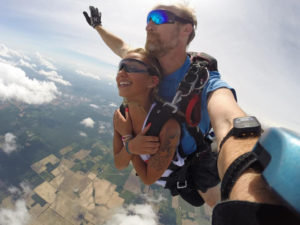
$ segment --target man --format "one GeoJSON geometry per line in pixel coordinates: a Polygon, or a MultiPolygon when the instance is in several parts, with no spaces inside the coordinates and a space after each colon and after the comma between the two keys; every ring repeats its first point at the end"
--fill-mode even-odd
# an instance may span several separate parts
{"type": "MultiPolygon", "coordinates": [[[[166,21],[160,25],[155,21],[155,13],[159,13],[159,11],[152,11],[154,14],[149,14],[146,28],[147,34],[147,38],[145,48],[158,58],[163,70],[164,78],[160,87],[159,95],[167,101],[171,101],[175,94],[177,86],[190,66],[190,61],[186,51],[188,44],[194,39],[197,22],[196,17],[191,9],[183,5],[170,6],[164,5],[158,5],[152,10],[165,10],[166,21]]],[[[224,82],[220,80],[220,75],[216,70],[210,73],[210,79],[203,92],[202,101],[202,119],[200,125],[201,130],[204,134],[208,133],[210,126],[210,117],[216,135],[218,143],[231,127],[232,119],[236,117],[245,115],[243,111],[238,107],[235,100],[234,91],[224,82]]],[[[205,202],[212,207],[219,201],[219,188],[217,185],[219,182],[218,174],[216,168],[216,158],[211,154],[207,154],[199,164],[199,168],[195,168],[195,172],[200,174],[196,175],[201,178],[196,185],[199,193],[205,202]]],[[[125,56],[130,47],[119,38],[105,30],[101,25],[101,15],[98,10],[91,7],[91,19],[86,13],[84,13],[87,20],[98,32],[104,41],[115,53],[121,57],[125,56]],[[93,18],[97,21],[92,23],[93,18]]],[[[184,134],[181,143],[185,153],[190,154],[196,150],[196,146],[195,142],[186,129],[183,129],[184,134]]],[[[140,154],[143,148],[129,143],[129,147],[133,153],[140,154]]]]}
{"type": "MultiPolygon", "coordinates": [[[[165,100],[171,101],[175,94],[177,86],[189,68],[190,60],[186,51],[188,44],[194,39],[197,22],[196,17],[191,9],[183,5],[158,5],[149,13],[146,26],[147,38],[145,48],[158,58],[163,70],[164,76],[159,93],[165,100]]],[[[200,126],[203,133],[207,134],[211,124],[214,130],[218,144],[223,138],[233,126],[232,122],[234,118],[241,117],[246,115],[236,103],[234,90],[227,84],[221,80],[218,71],[212,71],[208,82],[203,91],[202,98],[202,118],[200,126]]],[[[216,169],[214,166],[215,158],[211,155],[207,155],[202,162],[199,162],[199,168],[195,170],[202,179],[198,179],[198,192],[207,204],[213,207],[219,201],[219,188],[216,186],[219,182],[216,169]]],[[[101,15],[96,8],[91,7],[91,18],[84,12],[86,18],[89,24],[93,26],[98,32],[106,44],[119,56],[123,57],[130,48],[130,47],[119,38],[108,32],[101,26],[101,15]]],[[[185,129],[183,129],[184,134],[181,143],[185,153],[189,154],[196,150],[195,142],[185,129]]],[[[238,148],[237,152],[242,152],[249,151],[258,138],[250,138],[243,141],[244,148],[238,148]]],[[[132,153],[141,154],[143,150],[142,146],[132,145],[128,144],[132,153]]],[[[218,170],[221,179],[227,169],[226,165],[220,164],[218,170]]],[[[234,142],[231,137],[224,145],[222,152],[226,152],[228,143],[234,142]]],[[[224,154],[220,154],[221,159],[224,154]]],[[[231,147],[228,151],[232,151],[231,147]]]]}

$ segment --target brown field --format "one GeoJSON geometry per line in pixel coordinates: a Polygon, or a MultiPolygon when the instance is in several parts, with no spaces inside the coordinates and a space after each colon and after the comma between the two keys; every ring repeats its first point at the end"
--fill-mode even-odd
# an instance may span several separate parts
{"type": "Polygon", "coordinates": [[[123,187],[123,189],[131,192],[135,194],[141,194],[141,182],[138,176],[135,175],[135,170],[132,170],[132,171],[128,178],[123,187]]]}
{"type": "Polygon", "coordinates": [[[80,194],[80,204],[84,207],[89,210],[93,210],[95,207],[95,203],[93,195],[94,187],[93,188],[93,183],[90,183],[80,194]]]}
{"type": "Polygon", "coordinates": [[[72,225],[72,223],[71,223],[64,218],[58,214],[53,210],[50,208],[49,208],[37,218],[30,223],[30,225],[72,225]]]}
{"type": "MultiPolygon", "coordinates": [[[[116,185],[106,180],[98,178],[96,174],[90,172],[86,174],[80,171],[76,172],[71,171],[70,168],[74,165],[73,161],[64,159],[60,160],[52,154],[31,165],[32,169],[39,174],[45,170],[47,163],[55,164],[60,161],[59,165],[50,172],[55,176],[50,182],[44,182],[35,188],[31,194],[25,196],[26,205],[31,216],[31,220],[30,225],[81,225],[98,225],[103,224],[110,219],[116,209],[123,205],[124,199],[120,197],[118,192],[116,192],[116,185]],[[46,203],[43,207],[31,198],[35,193],[41,197],[46,203]]],[[[140,193],[140,181],[135,176],[133,172],[127,186],[129,191],[133,190],[137,193],[140,193]],[[134,183],[131,187],[130,182],[134,183]]],[[[74,154],[74,158],[81,160],[90,154],[90,151],[84,150],[80,150],[78,153],[74,154]]],[[[10,208],[14,206],[13,202],[10,197],[2,201],[1,207],[10,208]]],[[[65,154],[72,150],[71,146],[67,146],[60,151],[65,154]]]]}
{"type": "Polygon", "coordinates": [[[47,168],[46,169],[46,164],[49,163],[53,164],[53,165],[59,162],[60,161],[57,157],[52,154],[47,157],[31,165],[31,167],[35,172],[39,174],[46,170],[47,168]]]}
{"type": "Polygon", "coordinates": [[[60,154],[63,155],[64,155],[73,150],[73,147],[71,146],[67,146],[65,147],[60,150],[60,154]]]}
{"type": "Polygon", "coordinates": [[[86,150],[82,149],[76,153],[72,156],[73,161],[74,160],[76,159],[81,160],[88,156],[89,155],[91,151],[90,150],[86,150]]]}
{"type": "Polygon", "coordinates": [[[54,202],[56,197],[56,189],[51,185],[47,182],[45,182],[41,184],[34,189],[35,193],[37,194],[47,202],[50,204],[54,202]]]}
{"type": "Polygon", "coordinates": [[[61,192],[58,192],[57,196],[57,200],[50,205],[50,208],[54,210],[55,212],[65,219],[71,222],[72,224],[76,225],[80,225],[82,221],[82,218],[84,218],[87,211],[85,208],[80,205],[78,199],[74,198],[73,199],[68,197],[68,196],[61,192]]]}
{"type": "Polygon", "coordinates": [[[75,162],[65,159],[63,159],[59,162],[61,163],[57,166],[58,167],[54,169],[50,172],[55,176],[59,176],[57,175],[62,174],[70,168],[73,167],[74,163],[75,162]]]}

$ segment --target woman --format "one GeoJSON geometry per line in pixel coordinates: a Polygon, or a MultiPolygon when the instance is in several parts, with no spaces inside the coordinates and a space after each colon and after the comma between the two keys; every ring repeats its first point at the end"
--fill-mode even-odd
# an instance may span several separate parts
{"type": "Polygon", "coordinates": [[[114,115],[114,139],[113,143],[114,151],[114,159],[116,168],[121,169],[126,168],[131,160],[136,171],[143,183],[149,185],[156,182],[164,187],[165,181],[159,180],[160,177],[165,177],[169,176],[171,172],[168,168],[172,161],[176,165],[180,166],[184,164],[184,160],[179,155],[177,151],[177,147],[179,143],[181,130],[178,122],[174,119],[170,118],[163,126],[158,137],[143,136],[151,126],[151,123],[144,127],[144,122],[155,104],[154,98],[157,91],[161,75],[160,67],[158,61],[142,49],[137,49],[129,52],[120,63],[118,73],[116,79],[120,96],[124,97],[124,101],[127,105],[125,112],[125,119],[118,109],[114,115]],[[139,155],[130,153],[130,146],[142,144],[144,148],[148,148],[150,153],[152,150],[155,154],[147,154],[139,155]]]}

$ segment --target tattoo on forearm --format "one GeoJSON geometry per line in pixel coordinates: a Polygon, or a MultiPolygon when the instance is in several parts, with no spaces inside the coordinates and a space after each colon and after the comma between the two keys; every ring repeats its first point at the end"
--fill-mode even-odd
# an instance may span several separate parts
{"type": "Polygon", "coordinates": [[[165,142],[162,142],[159,150],[158,153],[153,156],[151,162],[151,167],[158,171],[159,171],[163,170],[166,166],[166,160],[173,156],[176,150],[178,142],[178,138],[181,132],[172,130],[167,130],[166,132],[166,136],[167,136],[164,141],[165,142]],[[171,151],[174,149],[175,149],[175,151],[171,151]]]}

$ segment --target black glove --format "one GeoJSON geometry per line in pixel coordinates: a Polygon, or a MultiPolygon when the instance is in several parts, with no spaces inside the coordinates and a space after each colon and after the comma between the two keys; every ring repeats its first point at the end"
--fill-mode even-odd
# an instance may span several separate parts
{"type": "Polygon", "coordinates": [[[89,25],[93,27],[94,28],[99,25],[101,26],[102,25],[101,20],[101,12],[98,11],[98,8],[96,8],[92,6],[90,6],[89,9],[90,9],[91,17],[89,17],[88,13],[84,11],[83,13],[89,25]]]}

